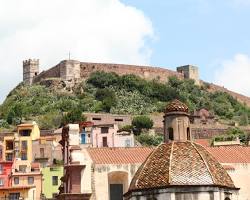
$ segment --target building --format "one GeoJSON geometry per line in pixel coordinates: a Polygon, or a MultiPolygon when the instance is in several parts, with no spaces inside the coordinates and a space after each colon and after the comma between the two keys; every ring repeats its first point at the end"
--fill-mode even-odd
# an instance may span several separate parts
{"type": "Polygon", "coordinates": [[[61,178],[63,175],[63,166],[61,165],[54,165],[50,166],[42,168],[43,179],[42,184],[42,192],[43,196],[47,199],[51,199],[56,197],[58,195],[59,191],[59,187],[61,184],[61,178]]]}
{"type": "Polygon", "coordinates": [[[12,170],[12,166],[13,162],[11,161],[0,161],[0,189],[3,188],[7,188],[11,186],[11,181],[9,175],[11,174],[12,170]]]}
{"type": "Polygon", "coordinates": [[[190,132],[190,124],[188,111],[188,107],[184,104],[177,100],[173,100],[165,109],[164,124],[164,143],[158,146],[147,158],[136,173],[131,182],[128,191],[124,196],[126,200],[145,200],[149,199],[158,200],[168,200],[172,199],[179,200],[187,200],[191,199],[202,200],[238,200],[238,188],[236,188],[231,178],[221,164],[202,146],[192,142],[192,136],[190,132]]]}
{"type": "Polygon", "coordinates": [[[61,146],[57,140],[57,137],[53,135],[52,136],[48,135],[47,136],[43,136],[33,141],[32,142],[32,152],[33,162],[37,162],[40,163],[41,167],[45,167],[50,166],[56,163],[57,162],[61,162],[62,160],[61,146]]]}
{"type": "Polygon", "coordinates": [[[92,147],[133,147],[134,145],[134,134],[129,132],[123,132],[125,131],[119,132],[118,124],[101,124],[99,125],[94,125],[93,128],[93,132],[92,147]]]}
{"type": "Polygon", "coordinates": [[[76,124],[71,124],[63,128],[61,145],[63,146],[64,166],[64,175],[62,178],[63,183],[60,188],[60,195],[57,197],[64,200],[68,199],[72,200],[77,199],[90,199],[105,200],[118,194],[122,198],[123,193],[127,190],[130,182],[134,174],[141,164],[152,150],[146,147],[134,147],[118,148],[114,147],[110,148],[105,147],[101,148],[95,148],[85,147],[81,148],[79,130],[79,126],[76,124]]]}
{"type": "Polygon", "coordinates": [[[14,166],[12,170],[11,177],[11,187],[16,188],[15,193],[16,197],[23,198],[29,200],[34,200],[39,199],[41,198],[42,188],[42,175],[39,163],[30,163],[27,161],[17,160],[14,162],[14,166]]]}

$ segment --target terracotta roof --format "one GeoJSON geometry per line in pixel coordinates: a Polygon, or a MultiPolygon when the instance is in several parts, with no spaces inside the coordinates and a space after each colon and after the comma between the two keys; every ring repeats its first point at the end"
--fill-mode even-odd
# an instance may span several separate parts
{"type": "Polygon", "coordinates": [[[204,147],[209,147],[210,145],[210,140],[208,139],[195,139],[195,141],[194,142],[203,146],[204,147]]]}
{"type": "Polygon", "coordinates": [[[207,147],[206,149],[221,163],[250,163],[250,147],[238,146],[219,146],[217,147],[207,147]]]}
{"type": "Polygon", "coordinates": [[[205,148],[200,145],[188,141],[186,142],[180,142],[164,143],[160,145],[152,152],[141,166],[137,171],[130,185],[129,191],[136,190],[145,190],[151,188],[161,188],[175,186],[191,185],[195,185],[212,186],[212,185],[231,188],[235,188],[235,187],[230,177],[222,166],[205,148]]]}
{"type": "Polygon", "coordinates": [[[130,147],[126,148],[88,148],[87,150],[91,158],[95,164],[118,164],[137,163],[143,163],[148,156],[152,151],[154,149],[147,147],[130,147]]]}
{"type": "Polygon", "coordinates": [[[176,99],[174,100],[167,105],[165,109],[165,113],[174,112],[184,112],[188,113],[189,108],[187,108],[189,107],[180,101],[176,99]]]}

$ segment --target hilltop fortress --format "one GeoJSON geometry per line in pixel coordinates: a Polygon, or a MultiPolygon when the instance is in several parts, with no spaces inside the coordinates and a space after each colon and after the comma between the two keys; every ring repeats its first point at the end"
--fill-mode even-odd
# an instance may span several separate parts
{"type": "Polygon", "coordinates": [[[92,63],[82,62],[75,60],[64,60],[60,62],[60,63],[49,69],[40,73],[39,68],[39,59],[30,59],[23,61],[23,80],[26,84],[30,84],[37,83],[43,80],[54,78],[58,78],[65,82],[67,85],[72,86],[77,83],[88,78],[92,72],[99,71],[109,72],[113,72],[119,75],[134,74],[142,78],[149,80],[157,80],[161,82],[167,82],[169,77],[174,76],[180,79],[193,79],[197,85],[207,84],[208,88],[211,92],[220,91],[228,93],[237,99],[241,102],[244,103],[250,107],[250,98],[246,96],[230,91],[223,87],[214,84],[206,83],[199,78],[199,71],[198,67],[191,65],[187,65],[181,66],[176,68],[176,71],[158,67],[148,66],[129,65],[123,64],[99,63],[92,63]]]}

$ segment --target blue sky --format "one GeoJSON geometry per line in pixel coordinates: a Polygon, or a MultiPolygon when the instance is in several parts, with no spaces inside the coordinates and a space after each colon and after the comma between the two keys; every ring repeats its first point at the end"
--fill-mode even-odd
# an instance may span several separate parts
{"type": "Polygon", "coordinates": [[[10,1],[0,0],[0,103],[4,100],[9,91],[22,81],[22,61],[31,58],[40,58],[40,71],[45,70],[57,64],[62,60],[67,59],[69,50],[73,58],[85,62],[106,62],[161,66],[175,70],[177,66],[191,64],[199,66],[201,79],[219,84],[237,92],[250,96],[250,81],[249,77],[250,71],[250,28],[249,24],[250,14],[250,0],[118,0],[26,0],[14,0],[10,1]]]}
{"type": "Polygon", "coordinates": [[[215,80],[215,72],[222,66],[222,61],[231,59],[237,54],[241,54],[250,55],[250,28],[249,24],[250,14],[250,1],[212,0],[178,0],[174,1],[166,0],[123,0],[123,2],[141,9],[152,22],[156,34],[157,40],[151,43],[153,51],[151,59],[151,64],[156,65],[174,67],[179,65],[192,64],[199,66],[201,78],[210,82],[215,80]]]}

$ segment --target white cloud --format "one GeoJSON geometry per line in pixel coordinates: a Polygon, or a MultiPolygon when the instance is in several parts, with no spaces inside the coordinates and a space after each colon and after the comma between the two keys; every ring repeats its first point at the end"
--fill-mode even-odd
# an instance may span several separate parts
{"type": "Polygon", "coordinates": [[[4,99],[6,94],[22,79],[22,60],[30,58],[40,58],[41,69],[46,69],[56,64],[60,61],[67,58],[68,53],[70,50],[73,59],[77,59],[81,61],[104,62],[130,63],[137,64],[148,64],[150,59],[151,50],[146,41],[154,38],[153,28],[150,20],[145,16],[143,12],[133,7],[125,5],[118,0],[52,0],[14,0],[10,1],[0,0],[0,102],[4,99]]]}
{"type": "Polygon", "coordinates": [[[223,66],[219,68],[216,72],[215,77],[215,81],[217,84],[225,86],[227,88],[240,93],[250,96],[250,77],[249,79],[250,73],[250,57],[246,55],[242,54],[236,54],[233,59],[229,60],[222,61],[221,64],[223,66]]]}

